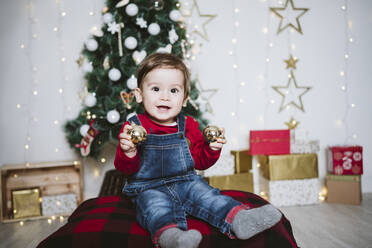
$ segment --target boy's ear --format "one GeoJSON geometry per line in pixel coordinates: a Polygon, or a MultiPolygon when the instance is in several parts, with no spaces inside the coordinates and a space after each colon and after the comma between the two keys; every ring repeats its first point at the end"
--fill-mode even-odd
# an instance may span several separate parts
{"type": "Polygon", "coordinates": [[[186,97],[183,102],[183,105],[181,106],[186,107],[187,105],[188,97],[186,97]]]}
{"type": "Polygon", "coordinates": [[[135,97],[136,97],[136,101],[137,103],[141,103],[143,99],[142,96],[142,92],[140,88],[136,88],[134,91],[135,97]]]}

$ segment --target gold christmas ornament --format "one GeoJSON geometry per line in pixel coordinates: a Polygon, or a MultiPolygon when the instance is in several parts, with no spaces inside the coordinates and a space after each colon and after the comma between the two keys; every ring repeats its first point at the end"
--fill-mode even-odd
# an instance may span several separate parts
{"type": "Polygon", "coordinates": [[[191,13],[187,14],[184,14],[184,16],[189,18],[188,25],[188,30],[192,30],[189,32],[198,34],[201,37],[207,41],[208,41],[208,35],[206,29],[206,25],[216,17],[218,15],[208,14],[201,14],[200,11],[199,7],[196,0],[194,0],[193,7],[192,5],[191,13]]]}
{"type": "Polygon", "coordinates": [[[210,143],[216,142],[218,138],[224,138],[223,134],[223,130],[217,126],[209,125],[203,130],[203,134],[206,140],[210,143]]]}
{"type": "Polygon", "coordinates": [[[306,8],[298,8],[294,7],[294,5],[293,0],[286,0],[284,7],[270,7],[270,11],[274,13],[280,18],[280,22],[278,27],[277,34],[281,33],[284,30],[289,27],[292,28],[301,34],[303,34],[302,31],[299,19],[301,17],[310,9],[306,8]],[[288,4],[288,3],[290,3],[290,8],[288,4]],[[279,13],[282,12],[282,14],[279,13]]]}
{"type": "Polygon", "coordinates": [[[292,115],[291,118],[288,122],[284,122],[286,123],[284,124],[288,126],[288,129],[294,129],[298,126],[299,122],[294,119],[292,115]]]}
{"type": "Polygon", "coordinates": [[[282,96],[282,99],[280,108],[279,112],[280,112],[284,109],[290,107],[290,105],[292,105],[297,108],[303,112],[305,112],[302,100],[302,96],[309,91],[312,87],[304,86],[298,86],[292,70],[290,72],[290,76],[288,82],[286,86],[272,86],[273,89],[282,96]]]}
{"type": "Polygon", "coordinates": [[[82,66],[85,60],[85,58],[81,53],[79,57],[76,61],[77,65],[78,63],[79,68],[82,66]]]}
{"type": "Polygon", "coordinates": [[[296,64],[298,61],[298,59],[294,59],[292,55],[289,56],[291,57],[287,60],[284,60],[287,65],[286,68],[287,69],[291,68],[296,69],[296,64]]]}
{"type": "Polygon", "coordinates": [[[128,132],[127,132],[131,137],[131,141],[136,145],[146,140],[147,136],[147,132],[146,132],[145,128],[132,122],[131,124],[132,128],[133,129],[128,130],[128,132]]]}

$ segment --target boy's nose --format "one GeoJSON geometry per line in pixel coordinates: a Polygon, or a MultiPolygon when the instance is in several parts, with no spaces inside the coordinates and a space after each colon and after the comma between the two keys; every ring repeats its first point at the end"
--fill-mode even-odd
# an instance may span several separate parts
{"type": "Polygon", "coordinates": [[[161,100],[169,100],[169,96],[170,96],[169,92],[165,91],[162,91],[161,96],[161,100]]]}

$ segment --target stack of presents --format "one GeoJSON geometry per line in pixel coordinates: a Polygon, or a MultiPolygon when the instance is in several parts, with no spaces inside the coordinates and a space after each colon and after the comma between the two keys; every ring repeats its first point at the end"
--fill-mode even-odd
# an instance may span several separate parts
{"type": "Polygon", "coordinates": [[[320,181],[318,175],[318,158],[317,153],[319,150],[319,140],[309,140],[306,131],[298,129],[272,130],[250,131],[250,150],[252,155],[254,155],[259,170],[258,181],[259,194],[276,206],[285,206],[315,204],[319,202],[320,181]]]}
{"type": "Polygon", "coordinates": [[[327,202],[333,203],[360,204],[361,198],[361,175],[363,171],[362,162],[362,146],[334,146],[327,148],[328,158],[328,172],[325,183],[328,193],[322,188],[322,182],[319,177],[318,164],[319,140],[309,139],[307,131],[300,129],[285,129],[281,130],[250,130],[250,150],[233,151],[228,155],[222,155],[216,165],[202,172],[202,176],[213,186],[222,190],[227,189],[240,190],[259,194],[276,206],[287,206],[316,204],[327,197],[327,202]],[[257,165],[258,169],[252,169],[252,165],[257,165]]]}

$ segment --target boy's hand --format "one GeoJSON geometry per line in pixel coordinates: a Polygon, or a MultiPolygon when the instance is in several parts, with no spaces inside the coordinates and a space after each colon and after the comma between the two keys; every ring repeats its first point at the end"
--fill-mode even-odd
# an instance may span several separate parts
{"type": "Polygon", "coordinates": [[[136,145],[131,141],[131,138],[129,134],[128,133],[129,130],[133,128],[131,125],[126,125],[122,133],[120,133],[119,138],[120,146],[124,153],[130,158],[134,157],[136,155],[137,151],[136,145]]]}
{"type": "Polygon", "coordinates": [[[209,144],[209,145],[211,149],[216,151],[221,149],[226,142],[227,142],[224,135],[224,128],[222,128],[221,127],[222,133],[221,137],[217,138],[217,141],[214,142],[209,144]]]}

